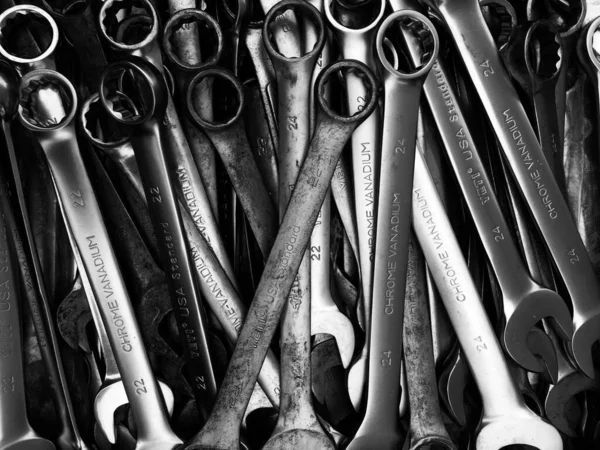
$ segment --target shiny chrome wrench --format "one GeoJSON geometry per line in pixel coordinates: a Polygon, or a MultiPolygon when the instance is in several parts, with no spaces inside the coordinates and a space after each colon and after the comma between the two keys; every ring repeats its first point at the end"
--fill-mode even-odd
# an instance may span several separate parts
{"type": "Polygon", "coordinates": [[[377,102],[376,95],[378,84],[372,72],[364,65],[355,61],[341,61],[326,68],[318,80],[316,92],[322,93],[324,85],[335,72],[344,68],[358,70],[364,74],[373,94],[368,96],[368,102],[362,112],[350,117],[340,116],[333,112],[319,95],[319,110],[315,132],[307,155],[294,188],[286,213],[282,219],[279,233],[257,289],[212,413],[203,430],[185,445],[183,449],[218,449],[237,450],[239,443],[239,426],[262,363],[278,324],[279,319],[309,241],[312,230],[342,149],[355,127],[373,111],[377,102]]]}
{"type": "Polygon", "coordinates": [[[401,394],[399,382],[401,378],[400,363],[402,356],[402,334],[404,319],[404,306],[412,194],[412,180],[416,140],[418,108],[424,80],[437,57],[439,40],[432,23],[420,13],[410,10],[396,11],[386,18],[377,33],[376,42],[377,55],[383,68],[384,102],[383,126],[377,221],[373,285],[373,299],[368,346],[368,380],[365,418],[347,449],[352,450],[375,448],[395,448],[401,446],[404,438],[400,428],[398,409],[401,394]],[[398,26],[406,28],[415,42],[423,46],[424,53],[421,60],[410,70],[396,71],[384,53],[384,39],[388,31],[398,26]]]}
{"type": "MultiPolygon", "coordinates": [[[[0,304],[0,447],[4,450],[54,450],[56,446],[52,442],[38,435],[31,427],[27,418],[24,369],[23,364],[22,334],[19,287],[16,278],[15,267],[17,263],[9,243],[10,233],[3,210],[6,205],[3,201],[0,210],[0,293],[2,300],[0,304]]],[[[3,185],[0,189],[7,189],[3,185]]]]}
{"type": "Polygon", "coordinates": [[[65,77],[51,70],[36,70],[23,77],[20,84],[22,99],[18,110],[21,123],[34,133],[46,155],[57,186],[57,194],[65,206],[65,211],[92,284],[104,324],[106,328],[125,387],[135,419],[138,433],[136,449],[175,449],[181,442],[171,431],[164,402],[149,363],[126,289],[103,222],[98,205],[79,152],[73,120],[77,109],[77,101],[75,89],[65,77]],[[64,109],[65,102],[69,107],[64,109]]]}
{"type": "MultiPolygon", "coordinates": [[[[237,341],[246,313],[246,308],[231,279],[222,267],[206,241],[194,225],[191,217],[187,214],[182,214],[187,236],[190,251],[193,256],[196,273],[200,282],[201,292],[222,326],[228,339],[232,344],[237,341]]],[[[129,139],[125,137],[117,142],[104,142],[93,135],[86,125],[86,112],[90,106],[99,101],[99,95],[95,94],[87,100],[82,108],[81,119],[88,137],[96,146],[108,154],[123,171],[139,195],[141,199],[146,200],[138,168],[129,139]]],[[[267,396],[274,406],[279,406],[279,365],[273,353],[269,351],[260,375],[259,381],[267,396]]]]}
{"type": "MultiPolygon", "coordinates": [[[[502,338],[504,346],[514,360],[528,370],[538,372],[545,370],[543,365],[527,346],[527,336],[536,323],[545,317],[553,317],[561,328],[563,339],[569,339],[572,333],[571,315],[563,299],[555,292],[541,286],[531,278],[512,235],[482,161],[456,94],[453,87],[448,81],[448,76],[444,62],[439,58],[425,82],[424,90],[453,168],[467,204],[501,288],[506,324],[502,338]]],[[[389,0],[394,9],[410,3],[404,0],[389,0]]],[[[417,57],[420,50],[412,47],[412,55],[417,57]]]]}
{"type": "MultiPolygon", "coordinates": [[[[352,136],[352,162],[354,174],[354,190],[358,238],[358,257],[361,275],[361,297],[359,319],[366,334],[369,335],[369,321],[367,317],[371,310],[373,284],[372,283],[375,254],[375,242],[376,222],[375,215],[377,200],[375,186],[379,185],[377,181],[380,140],[380,113],[377,109],[373,115],[360,125],[352,136]]],[[[383,18],[386,4],[385,0],[381,0],[379,13],[372,23],[361,29],[353,29],[345,27],[336,20],[333,9],[333,0],[325,0],[324,10],[328,21],[339,41],[343,57],[355,59],[366,64],[370,67],[376,67],[372,47],[377,28],[383,18]]],[[[348,386],[351,399],[357,410],[361,405],[366,376],[368,353],[366,343],[361,351],[360,356],[351,367],[348,376],[348,386]]],[[[365,97],[365,87],[362,80],[349,75],[346,81],[349,112],[359,111],[364,107],[365,97]]]]}
{"type": "Polygon", "coordinates": [[[562,450],[562,440],[556,429],[542,420],[526,406],[505,363],[503,354],[470,275],[464,258],[436,189],[420,152],[417,152],[413,193],[413,226],[449,316],[480,392],[483,404],[483,416],[477,431],[476,444],[478,450],[499,450],[510,444],[525,444],[548,450],[562,450]]]}
{"type": "Polygon", "coordinates": [[[573,337],[571,343],[571,350],[578,365],[589,377],[594,375],[591,353],[592,344],[599,338],[600,318],[600,284],[563,196],[547,165],[539,143],[523,108],[503,66],[498,52],[476,1],[453,2],[445,0],[428,0],[427,4],[437,10],[443,17],[448,25],[502,146],[505,155],[524,195],[571,297],[573,305],[573,337]]]}

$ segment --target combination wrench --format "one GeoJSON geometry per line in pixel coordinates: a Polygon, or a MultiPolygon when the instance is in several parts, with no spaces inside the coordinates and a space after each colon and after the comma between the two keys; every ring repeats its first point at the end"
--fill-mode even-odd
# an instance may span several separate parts
{"type": "MultiPolygon", "coordinates": [[[[183,208],[187,211],[194,225],[206,240],[231,280],[235,279],[233,269],[229,261],[224,244],[218,232],[217,223],[193,157],[172,98],[169,94],[167,99],[168,103],[164,121],[167,126],[166,141],[168,148],[169,170],[177,188],[177,195],[183,208]]],[[[113,9],[121,10],[127,8],[132,2],[128,0],[109,0],[104,2],[99,12],[100,30],[104,38],[112,48],[121,53],[142,56],[164,73],[164,68],[159,43],[157,39],[159,24],[157,11],[149,0],[133,1],[133,3],[144,9],[148,15],[143,16],[137,15],[132,18],[141,21],[150,22],[149,30],[140,42],[130,45],[119,42],[119,36],[126,31],[122,29],[126,24],[131,26],[131,22],[123,21],[124,25],[117,32],[108,25],[113,9]]]]}
{"type": "MultiPolygon", "coordinates": [[[[15,270],[17,262],[14,257],[14,253],[9,244],[10,234],[5,218],[4,212],[0,210],[0,290],[2,297],[0,304],[0,448],[8,450],[54,450],[56,446],[52,442],[38,435],[32,428],[28,420],[26,408],[25,380],[23,364],[22,331],[18,287],[15,270]]],[[[4,210],[4,201],[1,209],[4,210]]],[[[4,190],[6,186],[0,188],[4,190]]]]}
{"type": "Polygon", "coordinates": [[[193,124],[203,130],[212,142],[218,153],[223,163],[244,213],[264,258],[268,256],[277,232],[277,213],[252,153],[245,129],[243,117],[243,111],[246,106],[243,86],[233,74],[223,69],[217,68],[208,68],[198,72],[189,80],[185,90],[185,108],[193,124]],[[211,120],[206,116],[204,106],[200,111],[195,105],[195,93],[199,86],[211,79],[219,79],[227,83],[232,87],[238,102],[237,109],[232,116],[223,121],[218,122],[211,120]]]}
{"type": "MultiPolygon", "coordinates": [[[[194,72],[200,69],[214,65],[220,59],[223,49],[223,35],[218,23],[206,12],[196,9],[196,2],[187,0],[170,0],[169,7],[171,16],[164,26],[162,42],[164,51],[168,59],[177,70],[176,82],[181,93],[186,82],[194,72]],[[200,22],[209,30],[204,39],[214,36],[216,48],[211,56],[202,58],[200,46],[200,22]]],[[[215,159],[215,150],[206,136],[191,123],[187,117],[182,117],[182,124],[193,156],[208,197],[214,216],[218,217],[217,186],[217,177],[215,159]]],[[[212,109],[208,108],[207,101],[210,95],[210,86],[204,83],[197,86],[196,93],[199,101],[212,115],[212,109]]]]}
{"type": "Polygon", "coordinates": [[[182,220],[175,195],[174,181],[167,168],[165,145],[167,141],[165,128],[161,127],[169,101],[166,83],[160,72],[154,65],[139,57],[127,57],[109,65],[105,70],[101,78],[99,95],[102,104],[115,121],[127,127],[138,166],[152,222],[159,239],[159,251],[166,277],[174,313],[178,324],[180,339],[187,365],[186,370],[201,415],[208,415],[216,394],[217,388],[207,341],[206,318],[197,284],[193,276],[191,255],[187,251],[187,243],[185,239],[182,220]],[[118,91],[111,91],[113,79],[122,75],[127,70],[137,73],[139,78],[135,79],[141,94],[141,98],[127,99],[112,96],[118,91]],[[129,111],[121,111],[118,102],[141,102],[145,106],[129,111]]]}
{"type": "Polygon", "coordinates": [[[476,432],[476,445],[478,450],[499,449],[512,444],[524,444],[546,449],[562,450],[562,440],[556,429],[542,420],[525,405],[506,364],[502,351],[478,294],[442,203],[420,152],[416,152],[413,198],[413,227],[456,333],[482,398],[483,406],[483,416],[476,432]]]}
{"type": "MultiPolygon", "coordinates": [[[[310,114],[312,77],[318,58],[325,44],[325,23],[319,11],[309,3],[297,0],[284,0],[271,8],[265,18],[263,28],[264,43],[277,75],[278,96],[279,144],[278,156],[279,168],[279,214],[283,217],[289,205],[291,195],[310,143],[311,133],[311,118],[310,114]],[[298,58],[289,58],[279,52],[273,45],[270,38],[270,31],[275,23],[288,11],[293,12],[295,17],[309,23],[316,38],[313,46],[298,58]]],[[[321,448],[330,450],[335,447],[325,434],[313,408],[311,393],[311,275],[310,250],[305,252],[283,310],[280,339],[282,387],[279,414],[276,426],[264,448],[268,450],[287,448],[321,448]]]]}
{"type": "Polygon", "coordinates": [[[65,77],[53,71],[40,69],[27,74],[20,82],[21,101],[18,110],[20,122],[36,136],[48,160],[56,185],[57,194],[61,200],[87,273],[90,279],[95,296],[124,384],[137,427],[137,440],[136,449],[173,449],[182,442],[171,431],[164,402],[157,383],[152,372],[124,283],[102,219],[98,205],[79,152],[73,120],[77,109],[77,99],[74,87],[65,77]]]}
{"type": "MultiPolygon", "coordinates": [[[[54,403],[62,428],[59,434],[58,445],[60,449],[87,449],[86,445],[82,439],[79,432],[61,358],[55,329],[51,319],[50,300],[44,282],[43,273],[27,206],[12,136],[11,123],[17,112],[19,95],[19,83],[17,74],[7,62],[0,62],[0,83],[4,92],[0,92],[2,100],[0,119],[15,185],[19,209],[25,232],[26,242],[21,237],[14,220],[9,221],[16,247],[19,266],[26,289],[25,293],[34,322],[36,335],[52,390],[54,403]]],[[[42,61],[47,60],[54,50],[52,46],[46,50],[47,55],[42,54],[38,57],[42,61]]],[[[9,219],[15,217],[10,215],[9,219]]]]}
{"type": "Polygon", "coordinates": [[[431,321],[427,299],[426,278],[426,269],[423,255],[413,236],[409,242],[406,293],[404,317],[404,353],[407,381],[407,392],[403,393],[408,396],[410,404],[410,422],[408,438],[410,442],[410,450],[424,449],[434,446],[440,450],[459,450],[450,438],[443,422],[437,389],[431,328],[431,321]]]}
{"type": "MultiPolygon", "coordinates": [[[[442,60],[438,58],[424,85],[425,94],[465,200],[501,289],[506,323],[502,337],[503,346],[515,361],[530,371],[540,372],[546,369],[527,345],[527,335],[541,318],[552,317],[560,327],[564,340],[570,339],[572,329],[570,312],[563,299],[555,292],[541,286],[532,279],[528,272],[501,208],[484,165],[455,91],[448,79],[448,73],[442,60]]],[[[411,3],[403,0],[390,0],[394,9],[411,3]]]]}
{"type": "Polygon", "coordinates": [[[521,191],[525,198],[569,293],[573,307],[573,335],[570,348],[579,367],[589,376],[594,375],[591,351],[592,344],[598,339],[597,329],[600,325],[600,283],[596,276],[588,254],[578,232],[565,200],[554,178],[550,172],[532,127],[503,66],[499,54],[476,1],[454,2],[429,0],[425,2],[440,13],[447,24],[485,108],[521,191]]]}
{"type": "Polygon", "coordinates": [[[377,32],[376,41],[377,56],[383,68],[384,106],[379,193],[373,283],[373,299],[368,340],[368,378],[365,416],[348,449],[352,450],[372,448],[396,448],[401,446],[404,438],[400,429],[398,410],[401,393],[399,382],[401,378],[400,363],[402,356],[402,334],[404,318],[404,306],[410,225],[414,160],[416,140],[418,108],[424,80],[435,62],[439,48],[439,39],[432,23],[422,14],[408,10],[395,12],[386,18],[377,32]],[[423,50],[420,60],[412,66],[396,70],[384,54],[384,39],[390,30],[398,27],[406,29],[405,35],[423,50]]]}
{"type": "MultiPolygon", "coordinates": [[[[246,315],[246,308],[231,278],[227,275],[206,241],[199,233],[188,214],[182,214],[187,233],[189,248],[194,260],[195,269],[199,279],[201,292],[221,325],[230,343],[236,343],[246,315]]],[[[100,149],[106,152],[123,171],[141,199],[146,200],[138,168],[129,139],[125,137],[113,142],[105,142],[91,132],[84,106],[81,117],[88,138],[100,149]]],[[[279,405],[279,365],[273,353],[269,351],[259,378],[259,382],[265,393],[274,406],[279,405]]],[[[100,101],[98,96],[92,96],[89,101],[90,108],[100,101]]],[[[108,114],[102,107],[100,113],[108,114]]]]}
{"type": "MultiPolygon", "coordinates": [[[[315,224],[311,239],[310,252],[310,278],[311,316],[310,320],[311,336],[324,333],[334,336],[345,368],[348,367],[354,352],[355,341],[354,330],[351,322],[345,315],[340,312],[332,296],[330,284],[330,266],[331,204],[331,191],[328,191],[318,218],[315,224]]],[[[324,45],[314,68],[311,84],[313,88],[318,75],[323,68],[331,62],[331,44],[326,36],[324,45]]],[[[313,47],[318,38],[317,29],[308,21],[305,25],[304,42],[307,49],[313,47]]],[[[311,130],[314,126],[315,112],[314,97],[310,96],[310,116],[311,130]]],[[[310,3],[322,13],[323,0],[311,0],[310,3]]],[[[330,101],[331,96],[329,90],[325,93],[327,101],[330,101]]]]}
{"type": "Polygon", "coordinates": [[[372,113],[377,103],[378,83],[371,71],[362,63],[344,60],[331,65],[320,74],[316,88],[318,94],[319,108],[315,130],[308,152],[299,174],[276,240],[266,265],[217,398],[215,407],[203,429],[183,447],[187,449],[237,449],[239,442],[239,425],[261,366],[278,324],[279,319],[302,259],[338,159],[345,144],[358,124],[372,113]],[[361,72],[366,78],[371,94],[363,111],[349,117],[340,116],[333,111],[321,97],[326,81],[341,69],[352,69],[361,72]],[[229,433],[223,433],[222,429],[228,429],[229,433]]]}
{"type": "MultiPolygon", "coordinates": [[[[360,311],[358,315],[361,325],[367,336],[370,332],[368,316],[371,310],[373,285],[372,281],[375,256],[376,209],[377,201],[376,185],[378,186],[377,176],[379,172],[380,124],[380,113],[377,109],[371,117],[358,127],[352,137],[352,161],[358,244],[358,258],[360,270],[361,294],[360,311]]],[[[372,48],[377,28],[384,16],[386,1],[380,0],[378,14],[369,24],[359,29],[346,27],[335,18],[334,0],[325,0],[324,8],[326,17],[339,42],[343,57],[355,59],[372,67],[376,67],[372,48]]],[[[368,362],[368,350],[365,342],[358,358],[351,367],[348,376],[348,386],[352,401],[358,411],[362,402],[368,362]]],[[[350,75],[346,81],[348,109],[351,113],[362,110],[365,102],[365,88],[363,81],[350,75]]]]}

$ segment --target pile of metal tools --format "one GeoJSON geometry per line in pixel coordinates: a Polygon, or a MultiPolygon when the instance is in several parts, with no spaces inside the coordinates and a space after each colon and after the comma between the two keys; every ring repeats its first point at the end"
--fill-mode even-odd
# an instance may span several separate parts
{"type": "Polygon", "coordinates": [[[417,450],[600,449],[600,142],[600,0],[301,0],[0,0],[0,379],[0,450],[259,450],[417,450]]]}

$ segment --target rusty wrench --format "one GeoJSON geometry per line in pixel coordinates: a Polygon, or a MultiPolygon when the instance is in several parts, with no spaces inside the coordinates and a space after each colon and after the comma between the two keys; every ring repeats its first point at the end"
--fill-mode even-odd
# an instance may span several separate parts
{"type": "Polygon", "coordinates": [[[409,240],[413,174],[419,102],[424,81],[437,56],[439,45],[438,37],[432,23],[422,14],[410,10],[396,11],[386,18],[379,29],[376,39],[377,56],[383,68],[384,102],[383,126],[377,221],[370,334],[368,336],[368,381],[365,417],[348,449],[387,448],[400,447],[404,439],[399,426],[398,406],[400,402],[400,362],[402,358],[402,334],[404,318],[404,302],[409,240]],[[394,69],[384,53],[384,39],[388,31],[397,26],[405,28],[407,37],[423,47],[423,57],[410,69],[394,69]]]}
{"type": "Polygon", "coordinates": [[[504,68],[495,45],[483,19],[479,6],[476,1],[453,2],[428,0],[426,4],[438,10],[448,25],[502,146],[503,151],[525,197],[570,295],[573,306],[573,325],[574,331],[571,343],[571,350],[578,365],[588,376],[593,376],[593,366],[590,347],[598,338],[597,330],[600,325],[600,282],[596,277],[590,260],[564,198],[547,166],[537,138],[504,68]]]}
{"type": "Polygon", "coordinates": [[[311,233],[338,159],[344,145],[357,125],[371,113],[376,105],[378,84],[372,72],[363,64],[353,61],[341,61],[326,68],[321,74],[316,87],[320,106],[314,135],[285,214],[282,220],[279,232],[254,297],[211,416],[201,432],[186,444],[185,449],[237,449],[239,438],[238,430],[242,415],[247,404],[262,363],[278,324],[279,319],[309,241],[311,233]],[[351,117],[338,116],[322,99],[323,86],[334,73],[343,68],[358,70],[364,74],[371,88],[367,103],[363,111],[351,117]],[[228,429],[229,433],[223,433],[222,429],[228,429]]]}
{"type": "Polygon", "coordinates": [[[113,349],[136,422],[138,433],[136,449],[174,449],[181,441],[171,432],[163,399],[151,369],[125,286],[101,217],[98,205],[79,152],[73,120],[77,107],[76,90],[65,77],[51,70],[35,70],[21,79],[20,88],[22,98],[18,112],[21,123],[34,133],[46,155],[56,183],[57,193],[62,202],[87,272],[113,349]],[[63,110],[65,104],[70,107],[63,110]]]}

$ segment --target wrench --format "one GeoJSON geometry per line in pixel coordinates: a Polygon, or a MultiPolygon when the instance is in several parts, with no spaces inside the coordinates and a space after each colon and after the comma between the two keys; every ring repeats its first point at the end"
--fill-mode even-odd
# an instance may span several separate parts
{"type": "MultiPolygon", "coordinates": [[[[354,173],[354,189],[358,242],[358,257],[361,275],[361,298],[359,318],[361,325],[367,336],[370,332],[368,316],[371,310],[373,285],[372,281],[375,256],[375,208],[377,201],[375,186],[378,186],[377,175],[379,171],[378,151],[380,144],[380,114],[378,110],[360,126],[352,137],[352,165],[354,173]]],[[[369,24],[359,29],[347,28],[334,17],[334,0],[326,0],[324,7],[327,19],[339,42],[343,57],[355,59],[371,67],[375,67],[372,45],[377,28],[384,15],[386,1],[380,0],[378,14],[369,24]]],[[[348,376],[348,386],[353,404],[358,411],[361,405],[366,377],[368,354],[367,344],[365,343],[358,358],[351,367],[348,376]]],[[[349,113],[360,111],[364,103],[364,86],[361,80],[351,76],[346,81],[349,113]]]]}
{"type": "MultiPolygon", "coordinates": [[[[167,111],[165,117],[165,122],[168,130],[166,134],[169,162],[169,169],[172,177],[176,184],[178,197],[181,203],[192,219],[194,224],[207,241],[230,278],[234,279],[234,273],[226,254],[224,245],[218,233],[218,227],[205,190],[196,167],[172,98],[168,95],[167,111]]],[[[100,31],[111,47],[122,53],[141,55],[155,65],[159,70],[163,71],[162,58],[157,40],[158,28],[158,16],[157,12],[148,0],[107,0],[103,4],[99,14],[100,20],[100,31]],[[150,22],[150,30],[139,43],[131,45],[120,43],[113,37],[108,25],[111,11],[125,9],[129,4],[140,5],[146,11],[150,22]]]]}
{"type": "MultiPolygon", "coordinates": [[[[230,343],[236,343],[246,313],[246,309],[240,296],[206,241],[200,234],[192,222],[192,218],[185,213],[183,217],[186,228],[190,251],[194,258],[195,269],[200,283],[201,292],[220,322],[230,343]]],[[[92,135],[86,124],[87,120],[84,105],[81,118],[88,136],[100,149],[109,148],[109,154],[125,173],[142,199],[146,199],[131,145],[128,139],[124,138],[118,142],[104,143],[92,135]]],[[[259,383],[274,406],[279,404],[279,368],[273,352],[269,352],[259,378],[259,383]]],[[[88,99],[90,106],[100,98],[95,96],[88,99]]]]}
{"type": "Polygon", "coordinates": [[[181,442],[172,432],[168,423],[164,402],[149,364],[125,286],[117,265],[97,203],[79,153],[73,121],[77,107],[75,89],[65,77],[51,70],[36,70],[23,77],[20,84],[21,100],[18,111],[20,122],[35,135],[48,159],[56,184],[58,196],[62,202],[94,291],[103,321],[106,328],[125,387],[137,426],[137,440],[136,449],[173,449],[181,442]],[[67,113],[63,105],[69,106],[67,113]]]}
{"type": "Polygon", "coordinates": [[[498,53],[476,2],[465,2],[458,6],[451,2],[428,0],[427,4],[438,10],[447,23],[485,107],[506,157],[565,284],[573,304],[573,337],[571,343],[571,350],[578,365],[588,376],[593,376],[593,366],[590,348],[598,337],[596,331],[600,325],[600,283],[596,277],[590,260],[565,201],[552,174],[547,169],[545,159],[532,127],[503,67],[498,53]]]}
{"type": "Polygon", "coordinates": [[[300,265],[322,202],[325,196],[337,161],[345,143],[358,124],[371,114],[377,103],[376,95],[378,84],[372,72],[364,65],[355,61],[341,61],[328,67],[321,73],[317,83],[316,92],[322,94],[324,87],[330,76],[344,68],[358,70],[365,75],[372,92],[363,111],[349,117],[340,116],[333,112],[319,94],[319,109],[315,131],[313,138],[293,191],[287,210],[282,220],[279,233],[258,286],[245,323],[217,398],[215,408],[201,432],[185,445],[184,449],[237,449],[239,438],[238,430],[241,417],[247,404],[263,360],[275,331],[284,305],[293,284],[295,275],[300,265]],[[229,433],[223,433],[222,429],[227,429],[229,433]]]}
{"type": "MultiPolygon", "coordinates": [[[[3,210],[1,211],[0,224],[0,290],[3,296],[0,304],[0,448],[8,450],[54,450],[56,446],[52,442],[38,435],[31,427],[27,419],[23,362],[21,324],[18,288],[16,281],[14,254],[9,246],[9,231],[3,210]]],[[[3,201],[2,210],[6,204],[3,201]]]]}
{"type": "MultiPolygon", "coordinates": [[[[290,197],[310,143],[311,131],[311,82],[317,60],[325,44],[325,23],[319,11],[311,4],[298,0],[283,0],[270,9],[264,20],[263,33],[265,47],[271,58],[277,75],[279,124],[279,206],[280,218],[284,216],[289,205],[290,197]],[[309,22],[314,40],[312,49],[297,58],[289,58],[277,51],[269,39],[270,29],[289,11],[309,22]]],[[[280,339],[282,379],[281,404],[276,427],[264,448],[271,450],[283,448],[312,448],[335,449],[334,445],[325,434],[312,405],[310,352],[311,348],[311,278],[310,252],[306,250],[286,302],[281,323],[281,335],[280,339]]]]}
{"type": "Polygon", "coordinates": [[[52,390],[54,404],[62,426],[58,441],[60,449],[78,448],[83,449],[87,448],[80,435],[74,414],[73,406],[68,389],[63,365],[61,360],[49,302],[33,232],[27,208],[11,130],[11,123],[17,111],[18,103],[18,78],[16,73],[6,62],[0,62],[0,98],[2,98],[0,117],[6,146],[9,156],[20,212],[25,230],[27,249],[11,208],[9,200],[6,196],[7,192],[3,190],[2,199],[4,214],[13,237],[22,278],[26,288],[25,293],[34,322],[38,342],[52,390]]]}
{"type": "Polygon", "coordinates": [[[406,393],[410,402],[410,427],[409,432],[410,450],[425,448],[434,445],[439,449],[458,450],[456,446],[449,437],[443,422],[437,390],[430,317],[426,296],[427,292],[426,288],[425,263],[422,253],[412,236],[408,248],[409,255],[407,271],[407,279],[404,318],[404,353],[408,384],[408,389],[406,393]]]}
{"type": "Polygon", "coordinates": [[[398,448],[404,440],[399,426],[398,406],[400,402],[400,362],[402,355],[402,331],[410,222],[410,211],[418,110],[423,83],[437,56],[439,45],[438,35],[430,21],[422,14],[409,10],[394,12],[384,20],[377,34],[376,41],[377,56],[383,68],[383,78],[385,99],[379,192],[373,284],[373,299],[368,347],[369,358],[366,413],[362,423],[348,449],[353,450],[371,448],[398,448]],[[394,69],[384,53],[383,42],[389,30],[396,27],[404,28],[406,37],[416,45],[422,46],[423,52],[418,62],[408,68],[394,69]],[[396,108],[400,104],[404,105],[402,109],[396,108]]]}
{"type": "MultiPolygon", "coordinates": [[[[555,292],[540,286],[529,275],[518,248],[510,233],[510,229],[499,204],[460,105],[459,99],[448,80],[448,74],[442,60],[438,59],[424,85],[424,90],[435,120],[445,145],[446,150],[467,204],[501,288],[506,323],[502,337],[503,344],[509,354],[515,361],[528,370],[538,372],[544,371],[545,367],[527,345],[527,335],[541,318],[552,316],[560,326],[565,340],[570,338],[572,328],[570,313],[563,299],[555,292]]],[[[410,2],[395,0],[389,0],[397,8],[410,2]]]]}
{"type": "Polygon", "coordinates": [[[217,388],[207,341],[205,312],[202,306],[198,287],[192,274],[192,260],[187,251],[181,215],[177,207],[173,180],[167,169],[164,145],[166,132],[159,124],[164,120],[169,98],[166,83],[159,70],[149,62],[139,57],[129,57],[108,66],[100,81],[100,98],[103,105],[116,121],[128,127],[152,221],[160,243],[160,254],[166,277],[175,316],[178,324],[184,357],[187,363],[187,374],[202,417],[208,414],[216,395],[217,388]],[[146,109],[133,112],[134,116],[130,117],[114,109],[120,106],[106,97],[113,76],[121,75],[124,70],[135,70],[146,85],[137,87],[142,91],[141,102],[148,102],[146,109]]]}
{"type": "Polygon", "coordinates": [[[196,73],[189,81],[185,90],[185,108],[194,125],[204,130],[214,145],[226,169],[237,197],[244,211],[247,220],[254,234],[264,258],[267,258],[277,232],[277,214],[252,153],[245,130],[242,114],[245,106],[243,86],[235,76],[229,72],[218,68],[207,68],[196,73]],[[221,122],[216,122],[209,119],[204,115],[204,109],[200,110],[196,109],[194,100],[196,87],[212,78],[220,78],[232,86],[238,101],[238,107],[233,116],[221,122]]]}
{"type": "MultiPolygon", "coordinates": [[[[162,43],[164,51],[168,59],[178,71],[177,81],[179,90],[183,92],[184,85],[194,71],[214,64],[220,59],[223,49],[223,35],[217,22],[205,12],[196,9],[196,1],[180,0],[170,0],[169,4],[171,16],[164,26],[162,43]],[[214,54],[202,61],[200,49],[200,34],[199,23],[203,23],[212,33],[210,37],[214,36],[216,40],[216,48],[214,54]]],[[[215,162],[215,151],[208,138],[184,117],[182,122],[193,156],[212,208],[213,214],[218,217],[217,188],[217,178],[215,162]]],[[[200,100],[212,115],[212,105],[205,105],[210,96],[209,85],[202,84],[197,87],[197,94],[200,100]]]]}
{"type": "Polygon", "coordinates": [[[480,392],[484,406],[482,419],[477,431],[476,445],[478,449],[498,449],[511,444],[526,444],[545,449],[562,449],[562,441],[557,431],[527,408],[504,361],[501,349],[484,310],[445,212],[420,152],[417,152],[413,193],[413,226],[437,285],[480,392]]]}
{"type": "MultiPolygon", "coordinates": [[[[80,269],[79,278],[86,297],[90,315],[93,321],[98,338],[98,342],[104,368],[101,385],[95,394],[94,411],[98,428],[110,443],[116,443],[116,437],[114,415],[118,407],[128,403],[127,395],[107,333],[102,321],[96,298],[90,281],[85,271],[85,267],[74,236],[67,220],[64,204],[59,200],[60,211],[65,221],[66,229],[76,263],[80,269]]],[[[161,390],[168,414],[171,415],[174,407],[174,397],[170,388],[159,380],[158,384],[161,390]]]]}
{"type": "MultiPolygon", "coordinates": [[[[328,191],[314,228],[310,248],[310,268],[311,276],[310,281],[311,313],[310,324],[312,336],[322,333],[328,334],[334,337],[336,342],[345,368],[349,366],[354,351],[355,339],[353,326],[349,319],[340,312],[332,297],[330,285],[330,273],[331,195],[331,191],[328,191]]],[[[312,76],[311,86],[313,91],[316,79],[323,67],[331,62],[331,46],[327,38],[317,61],[312,76]]],[[[309,20],[305,25],[304,42],[305,48],[312,49],[318,38],[318,32],[309,20]]],[[[314,122],[316,114],[314,102],[314,98],[311,98],[310,109],[310,117],[311,131],[314,127],[314,122]]],[[[312,0],[308,2],[322,13],[323,5],[323,0],[312,0]]],[[[331,93],[327,86],[325,95],[327,101],[331,101],[331,93]]],[[[336,167],[336,174],[339,170],[340,161],[336,167]]]]}

